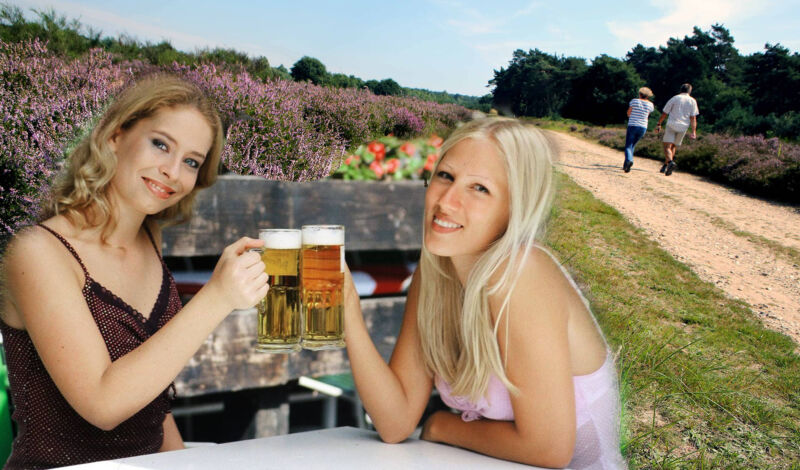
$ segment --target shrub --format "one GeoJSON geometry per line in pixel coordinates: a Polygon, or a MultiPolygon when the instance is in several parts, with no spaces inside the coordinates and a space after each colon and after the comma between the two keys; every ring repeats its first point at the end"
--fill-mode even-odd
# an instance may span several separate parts
{"type": "MultiPolygon", "coordinates": [[[[685,137],[677,153],[676,159],[681,169],[703,176],[707,176],[716,181],[756,195],[794,203],[800,203],[800,145],[784,142],[776,138],[766,138],[762,136],[750,136],[734,137],[721,134],[700,134],[696,140],[685,137]]],[[[625,129],[587,127],[582,130],[583,135],[609,147],[622,151],[624,147],[625,129]]],[[[649,131],[636,146],[636,156],[660,160],[663,159],[661,136],[649,131]]]]}

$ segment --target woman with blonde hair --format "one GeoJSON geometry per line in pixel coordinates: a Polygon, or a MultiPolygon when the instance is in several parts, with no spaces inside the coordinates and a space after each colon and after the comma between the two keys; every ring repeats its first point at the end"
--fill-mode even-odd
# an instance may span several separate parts
{"type": "Polygon", "coordinates": [[[624,468],[618,436],[619,397],[613,358],[584,299],[563,269],[536,241],[549,212],[553,186],[550,149],[543,134],[512,119],[486,118],[462,125],[444,144],[425,197],[424,242],[420,264],[410,286],[402,327],[389,365],[383,361],[367,334],[354,288],[348,275],[345,297],[347,349],[358,392],[382,440],[395,443],[406,439],[417,426],[435,385],[445,403],[460,414],[438,411],[425,421],[420,438],[462,447],[498,458],[539,466],[596,469],[624,468]]]}
{"type": "Polygon", "coordinates": [[[633,164],[633,153],[636,145],[646,132],[648,125],[648,118],[650,114],[654,109],[654,105],[649,99],[653,94],[651,90],[646,87],[641,87],[638,92],[638,97],[631,100],[627,111],[627,115],[629,119],[626,131],[626,140],[624,152],[625,156],[625,160],[623,164],[623,172],[629,173],[633,164]]]}
{"type": "Polygon", "coordinates": [[[7,357],[11,393],[18,430],[6,468],[47,468],[182,448],[183,443],[170,411],[170,384],[213,329],[232,309],[251,307],[268,291],[263,262],[247,249],[264,243],[244,237],[225,249],[209,281],[186,306],[182,308],[174,280],[160,255],[161,237],[159,223],[177,223],[189,218],[195,193],[215,181],[224,138],[220,118],[209,100],[195,85],[173,76],[156,76],[142,80],[125,90],[104,114],[89,136],[70,154],[64,175],[52,192],[51,201],[37,225],[21,230],[7,247],[3,265],[4,290],[0,325],[7,357]]]}

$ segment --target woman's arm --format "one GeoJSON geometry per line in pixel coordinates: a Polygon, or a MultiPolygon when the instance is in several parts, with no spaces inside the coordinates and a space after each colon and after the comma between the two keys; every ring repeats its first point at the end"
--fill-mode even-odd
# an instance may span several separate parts
{"type": "Polygon", "coordinates": [[[172,413],[167,413],[163,425],[163,430],[164,436],[161,448],[160,447],[159,452],[162,452],[174,450],[180,450],[185,448],[185,446],[173,416],[172,413]]]}
{"type": "MultiPolygon", "coordinates": [[[[549,257],[539,250],[533,250],[511,297],[509,311],[502,317],[499,329],[498,341],[509,380],[519,388],[519,395],[511,397],[515,420],[511,422],[487,420],[465,422],[457,415],[445,412],[435,413],[425,427],[424,438],[466,448],[495,457],[533,465],[549,467],[562,467],[568,464],[574,451],[576,422],[573,381],[567,328],[569,295],[574,293],[559,269],[549,257]]],[[[490,299],[490,308],[495,316],[502,302],[503,295],[499,294],[490,299]]]]}
{"type": "Polygon", "coordinates": [[[629,106],[628,110],[627,111],[627,117],[629,118],[632,112],[632,107],[629,106]]]}
{"type": "Polygon", "coordinates": [[[402,327],[389,364],[384,361],[372,342],[363,319],[359,300],[349,270],[346,274],[345,295],[345,307],[346,317],[345,326],[347,349],[353,375],[359,395],[382,440],[393,443],[406,439],[416,427],[430,397],[432,381],[425,368],[417,332],[416,313],[419,285],[419,275],[416,271],[409,288],[402,327]]]}
{"type": "Polygon", "coordinates": [[[53,237],[42,230],[31,230],[17,237],[6,252],[6,272],[13,314],[30,336],[44,365],[61,393],[80,416],[99,428],[109,431],[133,415],[149,403],[166,388],[219,322],[234,308],[245,308],[253,305],[266,294],[267,288],[263,264],[257,254],[245,251],[250,247],[263,245],[262,241],[243,238],[225,249],[208,284],[168,323],[139,347],[112,363],[107,347],[82,294],[84,280],[72,257],[53,237]]]}

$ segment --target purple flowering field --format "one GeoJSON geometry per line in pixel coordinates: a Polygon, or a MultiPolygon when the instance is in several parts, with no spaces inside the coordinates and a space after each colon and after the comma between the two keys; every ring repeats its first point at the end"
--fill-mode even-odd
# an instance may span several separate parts
{"type": "MultiPolygon", "coordinates": [[[[236,173],[286,181],[311,181],[326,177],[338,168],[346,151],[368,141],[391,134],[402,139],[433,134],[446,135],[457,123],[469,119],[470,111],[460,106],[434,103],[406,97],[377,96],[366,90],[327,88],[311,84],[280,80],[264,82],[249,76],[246,72],[236,73],[219,69],[211,64],[185,66],[174,64],[166,70],[186,77],[199,85],[214,99],[227,126],[227,142],[222,157],[225,168],[236,173]]],[[[141,62],[120,61],[100,50],[95,50],[77,60],[69,60],[49,54],[46,44],[38,41],[11,44],[0,41],[0,117],[0,241],[6,240],[15,230],[33,219],[54,177],[68,152],[89,130],[111,98],[129,81],[159,69],[141,62]]]]}
{"type": "MultiPolygon", "coordinates": [[[[696,140],[685,138],[677,153],[676,160],[679,169],[695,173],[755,195],[800,204],[800,144],[784,142],[777,138],[766,138],[762,136],[729,136],[721,134],[700,134],[696,140]]],[[[625,142],[625,129],[586,127],[579,131],[602,144],[623,151],[625,142]]],[[[649,131],[644,138],[636,145],[635,155],[663,161],[663,152],[660,137],[649,131]]]]}

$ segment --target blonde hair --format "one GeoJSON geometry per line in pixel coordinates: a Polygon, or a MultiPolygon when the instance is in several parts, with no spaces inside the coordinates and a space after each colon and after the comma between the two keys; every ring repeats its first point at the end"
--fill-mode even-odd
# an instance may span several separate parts
{"type": "Polygon", "coordinates": [[[513,394],[519,392],[506,376],[497,339],[497,329],[506,314],[506,334],[509,326],[508,307],[510,297],[528,255],[532,249],[548,215],[553,192],[551,150],[545,136],[538,130],[509,118],[486,118],[470,122],[455,131],[441,147],[442,156],[434,169],[434,174],[449,150],[464,139],[481,139],[494,144],[498,155],[504,160],[508,181],[510,219],[504,234],[490,245],[474,265],[463,288],[460,283],[450,259],[432,254],[423,246],[420,264],[420,292],[418,306],[418,326],[425,363],[429,372],[440,377],[450,385],[454,394],[476,400],[485,395],[491,374],[496,375],[513,394]],[[489,306],[489,297],[499,293],[506,294],[493,326],[489,306]]]}
{"type": "Polygon", "coordinates": [[[149,220],[162,221],[166,224],[177,224],[187,221],[191,217],[193,202],[197,191],[210,186],[216,181],[221,153],[224,143],[222,124],[216,109],[207,97],[197,86],[179,77],[168,75],[154,75],[141,80],[124,90],[106,111],[90,135],[83,139],[68,157],[66,168],[53,187],[49,203],[43,210],[42,219],[62,214],[75,224],[86,227],[102,226],[102,238],[106,237],[113,229],[117,223],[110,203],[108,191],[117,167],[117,159],[108,142],[117,131],[131,129],[138,121],[154,116],[160,109],[181,106],[191,106],[203,115],[212,130],[212,145],[201,166],[194,189],[176,204],[156,214],[148,216],[149,220]]]}

